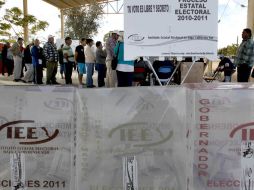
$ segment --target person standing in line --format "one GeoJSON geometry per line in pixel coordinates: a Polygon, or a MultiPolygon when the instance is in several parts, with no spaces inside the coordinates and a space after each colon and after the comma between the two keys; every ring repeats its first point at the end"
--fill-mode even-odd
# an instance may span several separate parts
{"type": "Polygon", "coordinates": [[[242,34],[242,38],[243,40],[239,47],[237,51],[236,57],[234,63],[237,67],[237,81],[240,82],[248,82],[253,64],[254,64],[254,43],[252,37],[252,33],[251,29],[247,28],[243,30],[242,34]]]}
{"type": "Polygon", "coordinates": [[[92,78],[93,76],[95,64],[95,60],[96,60],[93,50],[92,52],[93,40],[91,39],[87,39],[86,41],[85,54],[85,58],[87,69],[87,78],[86,82],[87,84],[87,88],[92,88],[96,86],[94,85],[93,84],[93,78],[92,78]]]}
{"type": "Polygon", "coordinates": [[[63,79],[64,78],[63,73],[64,75],[64,61],[63,52],[63,48],[64,44],[62,44],[58,50],[59,61],[60,69],[61,78],[63,79]]]}
{"type": "Polygon", "coordinates": [[[43,48],[43,52],[46,59],[47,76],[46,77],[46,84],[59,84],[56,80],[56,74],[58,63],[58,53],[56,45],[54,43],[54,36],[50,35],[48,36],[48,40],[45,44],[43,48]]]}
{"type": "Polygon", "coordinates": [[[43,57],[43,49],[38,45],[40,45],[40,41],[37,39],[35,39],[34,44],[34,45],[31,50],[32,59],[32,63],[34,68],[34,83],[37,84],[43,84],[42,80],[43,76],[43,67],[42,63],[43,57]]]}
{"type": "Polygon", "coordinates": [[[16,43],[15,42],[11,48],[11,51],[13,55],[14,63],[14,82],[17,82],[21,80],[22,61],[23,53],[24,50],[23,45],[23,38],[21,38],[19,37],[16,43]]]}
{"type": "Polygon", "coordinates": [[[85,58],[84,47],[86,44],[86,39],[84,38],[83,37],[80,41],[80,45],[78,45],[75,49],[75,62],[77,66],[78,74],[79,85],[82,86],[85,84],[82,81],[84,73],[85,75],[86,73],[86,69],[85,58]]]}
{"type": "Polygon", "coordinates": [[[32,69],[34,69],[32,64],[32,60],[31,51],[30,51],[32,46],[34,45],[32,44],[28,44],[30,45],[27,45],[24,51],[24,62],[27,69],[27,70],[22,80],[25,83],[29,82],[33,82],[34,74],[34,70],[32,69]]]}
{"type": "Polygon", "coordinates": [[[118,57],[117,55],[118,62],[116,70],[117,73],[118,87],[128,87],[132,86],[134,71],[134,61],[124,61],[124,45],[123,38],[122,40],[118,42],[118,43],[114,49],[115,56],[116,55],[118,51],[118,57]]]}
{"type": "Polygon", "coordinates": [[[105,86],[105,82],[104,80],[106,73],[106,67],[105,63],[107,54],[105,50],[103,50],[102,42],[98,41],[96,43],[97,50],[96,48],[96,62],[98,73],[98,87],[102,87],[105,86]]]}
{"type": "Polygon", "coordinates": [[[115,55],[114,53],[114,49],[117,43],[117,41],[119,37],[119,31],[115,31],[117,30],[113,31],[111,36],[108,39],[106,43],[106,52],[107,50],[106,65],[107,69],[106,76],[106,87],[107,87],[111,88],[116,86],[117,81],[116,72],[115,70],[112,70],[111,64],[112,60],[115,55]]]}
{"type": "Polygon", "coordinates": [[[7,56],[8,46],[10,46],[9,42],[6,42],[6,44],[4,44],[2,51],[2,73],[3,77],[7,68],[7,56]]]}
{"type": "Polygon", "coordinates": [[[74,59],[74,54],[72,48],[71,49],[72,39],[70,37],[66,37],[65,40],[65,44],[63,48],[64,63],[65,69],[65,78],[66,84],[72,84],[72,75],[73,65],[75,64],[74,59]]]}
{"type": "Polygon", "coordinates": [[[5,62],[7,69],[8,76],[12,75],[13,73],[14,64],[13,59],[13,55],[11,51],[11,47],[9,42],[6,43],[7,47],[7,51],[5,62]]]}

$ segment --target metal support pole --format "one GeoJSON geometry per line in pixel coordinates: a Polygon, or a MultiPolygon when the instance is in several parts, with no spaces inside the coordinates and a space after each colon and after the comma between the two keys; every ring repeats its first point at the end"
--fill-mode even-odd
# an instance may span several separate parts
{"type": "Polygon", "coordinates": [[[247,27],[251,29],[252,29],[253,32],[254,29],[254,10],[253,12],[254,8],[254,1],[252,0],[248,0],[248,7],[247,22],[247,27]]]}
{"type": "Polygon", "coordinates": [[[153,67],[151,62],[150,62],[149,58],[146,58],[146,60],[148,63],[150,68],[155,76],[157,81],[158,81],[159,85],[162,86],[162,84],[158,76],[153,67]]]}
{"type": "MultiPolygon", "coordinates": [[[[24,27],[24,43],[27,44],[28,42],[28,24],[25,24],[24,27]]],[[[28,15],[28,13],[27,0],[23,0],[23,11],[24,17],[28,15]]]]}
{"type": "Polygon", "coordinates": [[[61,39],[65,38],[64,37],[64,14],[62,9],[60,10],[61,24],[61,39]]]}
{"type": "Polygon", "coordinates": [[[178,68],[181,64],[181,62],[179,61],[174,71],[170,77],[166,85],[167,86],[168,86],[171,80],[176,72],[178,68]]]}

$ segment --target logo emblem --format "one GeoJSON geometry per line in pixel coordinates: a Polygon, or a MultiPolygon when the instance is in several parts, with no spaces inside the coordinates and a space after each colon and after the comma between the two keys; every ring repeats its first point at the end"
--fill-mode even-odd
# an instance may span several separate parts
{"type": "Polygon", "coordinates": [[[20,124],[29,124],[36,123],[32,120],[18,120],[16,121],[8,122],[0,126],[0,132],[1,132],[5,129],[6,129],[7,139],[16,139],[20,141],[19,144],[24,145],[28,145],[41,144],[46,143],[56,138],[59,133],[59,131],[57,128],[51,135],[50,133],[46,127],[21,127],[20,124]],[[38,132],[43,133],[46,138],[40,139],[39,135],[38,137],[38,132]]]}
{"type": "Polygon", "coordinates": [[[254,139],[254,130],[253,128],[249,128],[250,126],[254,126],[254,122],[250,122],[252,123],[246,123],[238,126],[234,129],[231,131],[230,136],[232,139],[239,130],[241,133],[241,137],[243,141],[250,141],[248,140],[253,141],[254,139]]]}

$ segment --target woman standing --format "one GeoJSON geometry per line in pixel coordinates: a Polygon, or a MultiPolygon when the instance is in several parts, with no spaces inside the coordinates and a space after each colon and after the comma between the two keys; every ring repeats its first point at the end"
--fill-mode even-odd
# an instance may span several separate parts
{"type": "Polygon", "coordinates": [[[124,43],[122,39],[121,42],[120,40],[114,49],[114,52],[118,59],[118,62],[116,70],[117,73],[118,87],[127,87],[132,86],[133,77],[134,69],[134,61],[125,61],[124,58],[124,43]]]}

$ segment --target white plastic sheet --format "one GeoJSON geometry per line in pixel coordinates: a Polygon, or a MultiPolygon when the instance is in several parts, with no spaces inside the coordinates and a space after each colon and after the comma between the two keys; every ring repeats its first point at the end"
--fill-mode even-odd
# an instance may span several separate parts
{"type": "Polygon", "coordinates": [[[135,190],[142,189],[165,190],[187,189],[186,154],[186,131],[185,127],[186,105],[186,90],[182,88],[119,88],[121,89],[87,90],[80,90],[78,94],[81,103],[78,111],[80,122],[78,129],[77,154],[77,189],[84,189],[95,190],[107,189],[114,190],[131,189],[135,190]],[[130,174],[131,183],[126,183],[126,168],[123,163],[124,158],[131,160],[129,169],[134,177],[130,174]],[[134,184],[133,186],[127,184],[134,184]]]}
{"type": "Polygon", "coordinates": [[[243,169],[241,165],[241,144],[245,141],[253,140],[253,132],[254,90],[248,85],[244,86],[243,84],[235,85],[222,85],[218,84],[213,86],[207,86],[199,87],[194,89],[194,102],[193,107],[195,115],[194,119],[196,124],[193,127],[194,143],[195,147],[194,154],[193,182],[195,190],[241,190],[241,180],[243,177],[243,169]]]}
{"type": "Polygon", "coordinates": [[[253,157],[254,123],[253,119],[254,105],[254,93],[252,85],[234,84],[191,85],[191,84],[186,87],[172,88],[151,87],[145,88],[88,89],[79,89],[60,87],[0,87],[0,190],[44,190],[48,189],[55,190],[141,190],[188,190],[251,190],[253,186],[253,177],[252,173],[253,163],[253,157]]]}
{"type": "Polygon", "coordinates": [[[10,87],[0,87],[0,95],[1,93],[0,105],[0,190],[19,190],[23,189],[34,190],[42,190],[46,189],[57,190],[72,190],[74,180],[73,176],[74,172],[73,164],[74,146],[73,138],[74,132],[74,117],[73,115],[74,111],[73,100],[75,92],[73,88],[37,87],[10,87]]]}

